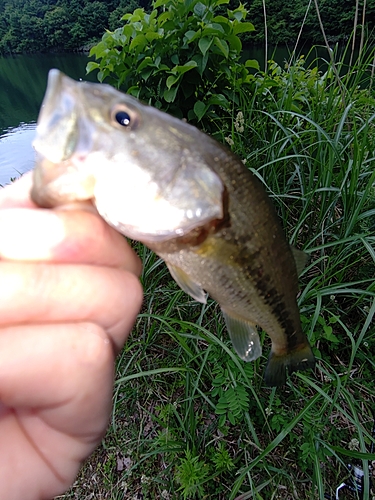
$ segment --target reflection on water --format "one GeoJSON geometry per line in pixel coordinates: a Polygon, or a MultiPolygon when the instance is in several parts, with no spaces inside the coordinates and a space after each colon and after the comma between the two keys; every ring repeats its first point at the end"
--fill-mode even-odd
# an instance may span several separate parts
{"type": "Polygon", "coordinates": [[[31,54],[5,57],[0,57],[0,186],[9,183],[11,178],[19,177],[23,173],[33,168],[34,164],[34,152],[31,145],[33,138],[38,114],[46,87],[48,71],[52,68],[57,68],[77,80],[81,78],[87,80],[96,81],[95,74],[85,75],[85,68],[89,57],[79,54],[31,54]]]}
{"type": "Polygon", "coordinates": [[[0,57],[0,134],[8,127],[16,127],[21,123],[30,123],[36,120],[46,87],[48,71],[52,68],[57,68],[76,80],[81,79],[96,81],[95,74],[85,75],[85,68],[89,57],[78,54],[31,54],[5,57],[0,57]]]}
{"type": "Polygon", "coordinates": [[[22,174],[32,169],[35,161],[35,153],[32,147],[32,143],[35,134],[36,122],[32,123],[22,123],[17,127],[10,127],[0,135],[0,185],[8,184],[12,178],[17,178],[22,174]]]}

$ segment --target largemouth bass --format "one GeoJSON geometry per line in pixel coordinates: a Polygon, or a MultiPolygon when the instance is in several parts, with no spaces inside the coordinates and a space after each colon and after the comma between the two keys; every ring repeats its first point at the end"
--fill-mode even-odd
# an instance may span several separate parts
{"type": "Polygon", "coordinates": [[[286,373],[314,367],[315,360],[306,337],[302,330],[296,296],[298,289],[297,269],[293,253],[286,240],[274,209],[261,183],[233,153],[194,127],[116,90],[108,85],[77,82],[57,71],[51,69],[46,93],[40,113],[34,145],[38,155],[32,192],[32,199],[41,207],[53,207],[73,201],[91,199],[102,217],[125,236],[141,241],[164,259],[173,277],[182,289],[196,300],[205,303],[207,293],[220,304],[235,352],[244,360],[251,361],[262,355],[257,325],[266,331],[272,340],[272,347],[265,373],[265,383],[270,386],[283,385],[286,380],[286,373]]]}

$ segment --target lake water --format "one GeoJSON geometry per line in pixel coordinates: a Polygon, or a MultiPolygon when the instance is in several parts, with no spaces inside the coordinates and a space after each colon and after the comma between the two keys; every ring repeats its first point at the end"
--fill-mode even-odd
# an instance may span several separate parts
{"type": "Polygon", "coordinates": [[[80,54],[44,55],[38,54],[36,55],[23,55],[12,57],[0,58],[0,185],[7,184],[12,179],[33,168],[34,164],[34,151],[32,147],[32,141],[35,134],[36,121],[46,87],[48,71],[52,68],[57,68],[73,78],[96,81],[95,75],[85,76],[85,68],[89,57],[80,54]]]}
{"type": "MultiPolygon", "coordinates": [[[[14,178],[34,167],[34,154],[32,143],[38,114],[46,87],[48,71],[52,68],[57,68],[76,80],[81,79],[91,81],[97,81],[94,73],[87,76],[84,71],[89,58],[80,54],[37,54],[33,55],[21,55],[12,57],[0,58],[0,185],[4,185],[14,178]]],[[[290,51],[285,47],[279,47],[275,50],[271,48],[268,53],[268,58],[273,58],[280,64],[290,59],[290,51]]],[[[264,67],[265,52],[263,48],[257,47],[244,50],[244,57],[257,60],[264,67]]],[[[303,48],[301,52],[307,54],[309,48],[303,48]]],[[[321,52],[327,54],[324,48],[321,52]]]]}

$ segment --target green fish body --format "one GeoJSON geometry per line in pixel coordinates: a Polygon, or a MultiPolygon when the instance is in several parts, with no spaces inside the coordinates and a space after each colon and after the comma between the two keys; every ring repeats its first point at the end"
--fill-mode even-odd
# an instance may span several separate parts
{"type": "Polygon", "coordinates": [[[306,337],[302,330],[296,296],[298,289],[296,260],[305,260],[302,252],[292,251],[286,240],[274,209],[261,183],[236,156],[214,140],[188,124],[170,116],[106,85],[76,82],[52,69],[44,102],[38,121],[37,135],[34,146],[39,156],[34,174],[33,199],[39,206],[52,207],[76,200],[92,199],[102,217],[126,236],[141,241],[164,259],[173,277],[184,291],[200,302],[206,302],[206,292],[220,304],[235,351],[244,361],[252,361],[261,355],[257,325],[266,331],[273,341],[265,376],[266,385],[277,386],[285,383],[287,373],[314,367],[315,360],[306,337]]]}

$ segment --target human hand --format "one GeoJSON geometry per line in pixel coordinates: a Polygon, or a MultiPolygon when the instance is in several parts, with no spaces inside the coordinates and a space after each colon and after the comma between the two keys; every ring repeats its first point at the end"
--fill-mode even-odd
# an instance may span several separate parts
{"type": "Polygon", "coordinates": [[[121,236],[98,216],[91,205],[83,204],[52,210],[39,209],[30,201],[31,176],[27,175],[13,185],[0,190],[0,499],[13,500],[36,500],[49,499],[65,491],[74,480],[82,461],[94,450],[106,429],[111,406],[115,356],[126,340],[141,306],[142,291],[138,276],[141,270],[140,261],[121,236]]]}

